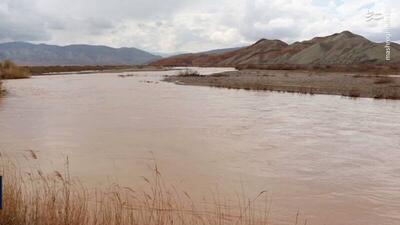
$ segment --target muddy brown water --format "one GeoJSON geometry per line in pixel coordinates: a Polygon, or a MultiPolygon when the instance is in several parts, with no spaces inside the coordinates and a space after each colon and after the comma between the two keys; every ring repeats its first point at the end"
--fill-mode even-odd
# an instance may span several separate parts
{"type": "MultiPolygon", "coordinates": [[[[69,156],[71,173],[87,183],[101,185],[117,182],[123,185],[135,185],[141,180],[140,176],[149,174],[149,166],[155,158],[167,181],[192,193],[204,195],[217,189],[219,193],[230,193],[244,189],[249,197],[255,196],[261,191],[266,190],[272,202],[271,218],[274,224],[293,224],[298,210],[302,220],[307,219],[309,224],[336,225],[372,225],[381,224],[394,225],[400,223],[400,101],[343,98],[338,96],[308,95],[268,92],[260,92],[177,85],[160,81],[165,74],[175,74],[176,70],[165,72],[134,72],[134,76],[122,78],[115,74],[64,75],[35,77],[25,80],[7,80],[4,85],[9,94],[0,99],[0,151],[17,157],[21,164],[25,163],[26,150],[33,149],[39,157],[34,164],[44,169],[53,170],[62,168],[65,157],[69,156]]],[[[204,73],[211,73],[222,69],[208,68],[197,69],[204,73]]]]}

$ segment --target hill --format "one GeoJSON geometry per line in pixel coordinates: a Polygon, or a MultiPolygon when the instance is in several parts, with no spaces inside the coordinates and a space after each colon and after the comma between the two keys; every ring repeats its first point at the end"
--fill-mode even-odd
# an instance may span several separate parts
{"type": "Polygon", "coordinates": [[[34,44],[21,42],[0,43],[0,62],[7,59],[11,60],[20,65],[40,66],[63,65],[130,65],[145,64],[162,58],[157,56],[136,48],[113,48],[105,46],[85,45],[76,45],[62,46],[42,44],[34,44]]]}
{"type": "MultiPolygon", "coordinates": [[[[347,31],[323,37],[317,37],[310,40],[288,44],[279,40],[274,40],[262,39],[250,46],[219,54],[208,54],[206,53],[181,55],[160,60],[153,63],[153,65],[174,66],[229,66],[252,65],[278,65],[282,64],[299,65],[343,65],[366,64],[381,64],[385,63],[386,50],[385,49],[385,43],[375,43],[361,36],[347,31]]],[[[391,63],[400,63],[400,45],[392,42],[391,47],[391,63]]]]}
{"type": "Polygon", "coordinates": [[[151,65],[160,66],[216,66],[217,63],[229,58],[234,55],[231,54],[241,48],[228,48],[226,49],[219,49],[202,52],[196,53],[189,53],[177,55],[162,59],[151,63],[151,65]]]}

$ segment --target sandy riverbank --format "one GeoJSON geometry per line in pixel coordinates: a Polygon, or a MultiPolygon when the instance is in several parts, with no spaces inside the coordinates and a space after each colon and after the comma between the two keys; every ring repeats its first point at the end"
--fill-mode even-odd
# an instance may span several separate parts
{"type": "Polygon", "coordinates": [[[218,87],[238,89],[276,91],[291,92],[313,94],[320,94],[339,95],[353,97],[362,97],[384,99],[400,99],[400,76],[392,75],[377,75],[357,73],[327,72],[268,70],[243,70],[239,71],[221,73],[208,76],[194,75],[182,75],[165,77],[164,81],[173,82],[179,84],[218,87]]]}

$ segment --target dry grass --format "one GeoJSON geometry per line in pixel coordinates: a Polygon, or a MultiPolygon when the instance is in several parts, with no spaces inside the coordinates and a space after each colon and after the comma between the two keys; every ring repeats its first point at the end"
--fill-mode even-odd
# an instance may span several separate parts
{"type": "MultiPolygon", "coordinates": [[[[188,193],[166,185],[156,165],[153,178],[142,177],[147,186],[145,190],[136,189],[114,185],[106,189],[89,190],[80,182],[70,177],[68,159],[65,165],[65,172],[56,172],[46,175],[39,169],[30,173],[23,173],[17,169],[17,165],[2,158],[2,173],[4,177],[4,209],[0,211],[0,224],[15,225],[152,225],[262,225],[269,224],[269,217],[270,207],[266,198],[266,193],[262,192],[252,199],[248,199],[242,196],[238,197],[238,204],[232,205],[218,195],[213,196],[212,204],[196,203],[188,193]],[[257,210],[258,202],[263,202],[265,207],[261,210],[257,210]]],[[[32,159],[38,158],[33,152],[32,159]]]]}
{"type": "Polygon", "coordinates": [[[22,67],[17,66],[16,64],[9,60],[5,60],[5,61],[0,63],[0,77],[4,79],[18,79],[29,78],[30,76],[30,71],[22,67]]]}

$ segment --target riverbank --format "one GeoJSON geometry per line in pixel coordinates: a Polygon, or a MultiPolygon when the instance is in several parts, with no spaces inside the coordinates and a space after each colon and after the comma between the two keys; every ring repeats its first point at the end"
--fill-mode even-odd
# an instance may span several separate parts
{"type": "Polygon", "coordinates": [[[163,67],[159,66],[137,65],[98,65],[96,66],[29,66],[23,67],[29,70],[32,75],[55,75],[78,74],[102,73],[116,72],[126,72],[149,71],[166,71],[170,69],[163,67]]]}
{"type": "Polygon", "coordinates": [[[338,95],[352,97],[360,97],[382,99],[400,99],[400,75],[377,75],[364,73],[334,72],[321,72],[288,70],[252,70],[250,69],[216,74],[205,76],[194,74],[185,74],[174,76],[169,76],[164,79],[165,81],[172,82],[179,84],[217,87],[250,90],[275,91],[289,92],[311,94],[319,94],[338,95]]]}

